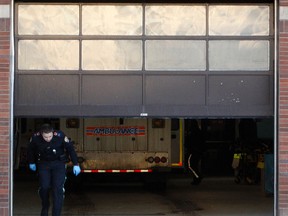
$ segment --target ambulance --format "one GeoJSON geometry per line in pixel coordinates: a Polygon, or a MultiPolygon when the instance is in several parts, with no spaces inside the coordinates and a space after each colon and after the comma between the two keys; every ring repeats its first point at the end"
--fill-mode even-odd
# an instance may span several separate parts
{"type": "Polygon", "coordinates": [[[167,173],[174,169],[179,169],[183,168],[183,141],[183,133],[184,129],[183,120],[179,119],[163,118],[120,118],[59,118],[51,119],[27,118],[17,119],[15,133],[16,140],[15,163],[16,168],[25,165],[25,152],[29,138],[33,132],[39,128],[42,123],[49,122],[56,130],[61,129],[73,143],[78,156],[78,160],[83,173],[163,173],[167,173]]]}

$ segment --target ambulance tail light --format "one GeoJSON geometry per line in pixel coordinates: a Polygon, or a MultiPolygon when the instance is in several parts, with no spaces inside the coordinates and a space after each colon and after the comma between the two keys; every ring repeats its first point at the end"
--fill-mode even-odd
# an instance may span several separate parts
{"type": "Polygon", "coordinates": [[[157,164],[161,162],[162,163],[167,163],[168,159],[167,157],[162,156],[161,158],[158,156],[152,157],[154,156],[151,156],[147,158],[146,161],[150,163],[154,163],[155,162],[157,164]]]}
{"type": "Polygon", "coordinates": [[[160,157],[156,156],[154,159],[155,163],[160,163],[161,160],[160,157]]]}
{"type": "Polygon", "coordinates": [[[162,158],[160,159],[162,163],[166,163],[167,162],[167,158],[163,156],[164,157],[160,157],[162,158]]]}
{"type": "Polygon", "coordinates": [[[149,163],[153,163],[154,161],[154,159],[151,155],[147,160],[149,163]]]}

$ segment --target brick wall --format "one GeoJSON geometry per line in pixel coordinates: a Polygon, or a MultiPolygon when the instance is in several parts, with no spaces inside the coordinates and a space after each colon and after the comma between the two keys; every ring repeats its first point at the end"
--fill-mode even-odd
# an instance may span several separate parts
{"type": "Polygon", "coordinates": [[[288,215],[288,0],[280,0],[279,29],[279,66],[278,70],[279,74],[279,112],[278,119],[279,123],[278,134],[278,151],[279,149],[278,180],[278,215],[285,216],[283,215],[288,215]]]}
{"type": "Polygon", "coordinates": [[[6,216],[10,215],[10,190],[11,179],[9,179],[10,175],[10,136],[10,97],[10,33],[10,0],[0,0],[0,216],[6,216]]]}

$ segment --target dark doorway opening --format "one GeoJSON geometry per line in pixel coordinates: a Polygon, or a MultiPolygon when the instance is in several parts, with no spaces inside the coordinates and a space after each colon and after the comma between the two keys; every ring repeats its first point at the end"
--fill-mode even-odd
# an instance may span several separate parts
{"type": "Polygon", "coordinates": [[[234,162],[238,159],[238,166],[242,165],[241,169],[245,169],[241,175],[253,176],[253,183],[260,183],[261,179],[261,171],[263,167],[264,154],[273,154],[274,150],[273,141],[273,119],[271,118],[256,119],[250,118],[244,118],[242,119],[185,119],[185,143],[184,147],[185,151],[185,166],[187,171],[189,172],[188,165],[188,158],[192,151],[193,156],[193,146],[197,145],[197,142],[201,142],[195,136],[193,122],[196,122],[201,130],[204,137],[204,141],[202,144],[201,150],[194,152],[194,155],[201,154],[201,162],[199,165],[201,170],[201,174],[205,177],[218,176],[235,176],[240,175],[234,162]]]}

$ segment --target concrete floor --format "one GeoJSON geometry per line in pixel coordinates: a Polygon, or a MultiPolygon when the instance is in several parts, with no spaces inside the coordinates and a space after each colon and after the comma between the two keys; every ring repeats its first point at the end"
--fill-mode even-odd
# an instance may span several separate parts
{"type": "MultiPolygon", "coordinates": [[[[172,215],[179,216],[187,215],[198,216],[273,216],[273,195],[267,196],[261,185],[235,184],[233,177],[215,177],[205,178],[200,185],[196,186],[190,185],[190,177],[187,175],[180,174],[171,176],[168,181],[167,189],[163,192],[148,191],[142,187],[140,183],[133,183],[119,184],[95,183],[86,185],[81,193],[68,193],[65,199],[62,215],[73,216],[82,215],[93,216],[100,215],[105,216],[134,215],[157,216],[161,215],[172,216],[172,215]]],[[[37,180],[34,178],[31,179],[19,180],[14,180],[14,216],[33,216],[39,215],[40,209],[40,200],[37,194],[37,180]]]]}

